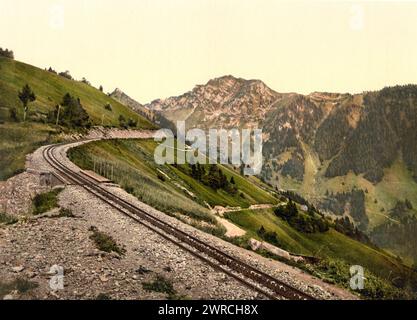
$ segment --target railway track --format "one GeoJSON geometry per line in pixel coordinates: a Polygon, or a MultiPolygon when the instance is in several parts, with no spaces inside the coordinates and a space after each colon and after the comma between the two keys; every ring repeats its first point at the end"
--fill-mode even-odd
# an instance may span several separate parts
{"type": "Polygon", "coordinates": [[[260,293],[270,299],[314,300],[313,297],[273,277],[201,240],[173,226],[110,192],[95,182],[83,175],[62,164],[56,157],[54,152],[58,146],[64,145],[64,144],[45,147],[43,151],[43,157],[68,183],[79,185],[112,207],[155,232],[162,237],[172,242],[214,268],[232,277],[248,287],[260,293]]]}

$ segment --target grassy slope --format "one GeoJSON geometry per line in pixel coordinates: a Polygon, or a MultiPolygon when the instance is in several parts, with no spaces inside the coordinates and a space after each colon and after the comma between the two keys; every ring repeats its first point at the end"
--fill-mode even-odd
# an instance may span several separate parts
{"type": "Polygon", "coordinates": [[[61,129],[41,122],[30,122],[31,119],[44,119],[47,113],[54,108],[56,104],[60,103],[64,94],[68,92],[72,95],[80,98],[83,106],[89,114],[94,124],[101,124],[103,119],[103,125],[118,126],[119,115],[123,115],[127,119],[131,118],[138,121],[138,128],[151,129],[155,126],[147,120],[93,87],[77,81],[72,81],[24,63],[0,57],[0,180],[4,180],[23,170],[26,155],[42,145],[58,141],[54,135],[61,129]],[[21,120],[23,116],[23,109],[17,95],[22,86],[27,83],[30,85],[37,96],[37,100],[29,105],[29,114],[27,123],[15,123],[9,122],[10,108],[17,108],[21,120]],[[109,102],[112,106],[112,111],[108,111],[103,107],[109,102]]]}
{"type": "Polygon", "coordinates": [[[257,231],[262,226],[269,231],[275,231],[286,249],[294,253],[327,258],[341,259],[352,265],[357,264],[369,269],[374,273],[385,278],[391,278],[396,274],[406,274],[410,271],[406,268],[392,256],[385,252],[368,246],[354,240],[332,229],[325,233],[307,234],[299,232],[290,227],[286,222],[275,216],[271,209],[254,211],[248,210],[228,213],[227,216],[231,221],[249,231],[248,235],[257,238],[257,231]]]}
{"type": "Polygon", "coordinates": [[[15,123],[6,123],[4,124],[0,124],[0,181],[8,178],[19,172],[24,168],[26,155],[32,152],[41,146],[49,143],[58,142],[54,136],[57,130],[50,126],[44,124],[32,123],[19,124],[15,123]]]}
{"type": "Polygon", "coordinates": [[[158,209],[170,214],[174,215],[178,213],[213,224],[215,221],[207,209],[202,204],[192,201],[188,195],[180,188],[174,184],[174,179],[175,175],[166,168],[156,166],[153,161],[153,148],[152,141],[116,140],[112,141],[102,141],[90,143],[70,150],[69,155],[72,161],[83,168],[92,170],[94,167],[94,160],[97,163],[103,162],[114,165],[114,174],[113,179],[127,190],[146,203],[158,209]],[[167,179],[164,181],[158,178],[159,169],[173,176],[172,180],[167,179]]]}
{"type": "Polygon", "coordinates": [[[27,64],[6,58],[0,57],[0,113],[3,117],[8,115],[7,109],[16,107],[21,115],[22,113],[22,107],[17,94],[24,84],[29,84],[34,91],[37,97],[36,101],[30,104],[30,112],[44,114],[53,109],[56,105],[62,101],[62,97],[67,93],[80,98],[82,104],[90,116],[94,124],[101,125],[103,116],[103,125],[117,126],[119,123],[118,119],[121,114],[127,119],[131,118],[138,121],[138,127],[143,128],[154,128],[154,125],[127,107],[114,100],[95,88],[81,82],[66,79],[62,77],[27,64]],[[112,106],[113,111],[108,111],[104,107],[109,102],[112,106]]]}
{"type": "MultiPolygon", "coordinates": [[[[130,140],[126,141],[101,141],[82,146],[77,149],[84,153],[84,156],[88,154],[96,158],[104,159],[109,162],[116,163],[120,167],[124,167],[128,166],[130,170],[134,170],[144,177],[152,180],[154,185],[163,185],[171,191],[184,193],[174,182],[184,187],[197,196],[196,201],[203,206],[205,201],[212,206],[218,205],[229,206],[240,206],[247,209],[251,204],[264,203],[277,203],[277,200],[267,192],[254,186],[253,182],[248,181],[227,168],[223,167],[223,171],[229,179],[233,176],[239,191],[237,195],[232,195],[220,190],[216,191],[204,185],[192,178],[188,175],[185,166],[181,166],[175,167],[170,165],[162,166],[156,165],[153,158],[154,149],[158,144],[152,140],[130,140]],[[157,178],[158,172],[157,168],[172,178],[162,182],[157,178]],[[244,193],[244,198],[239,194],[244,193]]],[[[78,158],[74,158],[77,163],[85,168],[92,168],[91,157],[89,161],[77,154],[78,158]]],[[[120,181],[127,178],[121,177],[120,181]]],[[[75,155],[74,151],[70,154],[75,155]]]]}

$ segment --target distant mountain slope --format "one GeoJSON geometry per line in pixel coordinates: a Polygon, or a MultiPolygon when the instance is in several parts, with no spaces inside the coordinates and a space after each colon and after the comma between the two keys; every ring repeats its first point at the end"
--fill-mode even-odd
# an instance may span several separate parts
{"type": "Polygon", "coordinates": [[[151,120],[153,119],[154,115],[152,111],[146,108],[141,104],[126,94],[120,89],[116,88],[109,96],[115,100],[126,106],[127,106],[136,112],[151,120]]]}
{"type": "MultiPolygon", "coordinates": [[[[293,190],[303,195],[323,210],[336,215],[348,215],[364,230],[369,230],[389,220],[390,210],[395,207],[398,201],[410,200],[413,206],[417,207],[417,125],[417,86],[413,85],[390,87],[379,91],[356,94],[323,93],[317,92],[307,95],[291,93],[281,94],[269,88],[261,81],[240,79],[228,76],[209,81],[206,85],[196,86],[193,90],[180,96],[152,102],[147,107],[175,122],[179,119],[186,120],[188,127],[214,128],[257,127],[264,129],[264,163],[262,178],[278,188],[293,190]]],[[[410,258],[417,258],[417,248],[410,258]]]]}
{"type": "Polygon", "coordinates": [[[0,120],[9,121],[10,109],[15,108],[21,114],[23,109],[17,95],[18,91],[27,83],[34,91],[37,97],[36,101],[30,104],[29,115],[30,120],[44,122],[49,111],[54,110],[55,106],[61,102],[64,95],[68,93],[79,99],[95,125],[104,125],[119,126],[119,116],[122,115],[126,120],[131,119],[138,122],[137,128],[153,128],[154,126],[150,121],[137,114],[125,106],[101,92],[101,91],[87,84],[78,81],[70,80],[55,74],[24,63],[2,57],[0,57],[0,120]],[[106,104],[111,104],[111,111],[105,108],[106,104]]]}
{"type": "Polygon", "coordinates": [[[191,91],[177,97],[173,97],[163,100],[156,100],[146,105],[147,108],[161,114],[170,121],[187,120],[187,126],[191,127],[197,125],[207,128],[212,127],[222,128],[243,127],[254,127],[263,119],[275,101],[282,96],[269,88],[262,82],[258,80],[247,80],[235,78],[231,76],[226,76],[209,81],[206,85],[198,85],[191,91]]]}

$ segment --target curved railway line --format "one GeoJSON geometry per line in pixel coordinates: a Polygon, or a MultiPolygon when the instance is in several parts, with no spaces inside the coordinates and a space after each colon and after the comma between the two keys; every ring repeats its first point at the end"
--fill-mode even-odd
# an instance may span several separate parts
{"type": "Polygon", "coordinates": [[[90,193],[94,195],[112,207],[155,232],[162,237],[190,253],[215,269],[227,274],[253,290],[258,292],[270,299],[313,300],[313,297],[291,286],[248,264],[191,235],[143,210],[123,199],[115,195],[87,177],[62,164],[56,157],[54,153],[58,146],[62,146],[66,144],[47,146],[43,151],[43,156],[50,166],[56,170],[59,174],[69,182],[81,186],[90,193]]]}

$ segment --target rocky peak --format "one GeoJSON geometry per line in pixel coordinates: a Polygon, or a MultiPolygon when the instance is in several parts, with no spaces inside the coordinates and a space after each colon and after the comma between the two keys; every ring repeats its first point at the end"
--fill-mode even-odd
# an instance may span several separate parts
{"type": "Polygon", "coordinates": [[[167,118],[175,122],[177,120],[187,120],[191,126],[197,125],[207,127],[222,127],[226,128],[247,126],[248,127],[257,127],[275,102],[281,95],[269,88],[266,84],[259,80],[247,80],[229,75],[209,80],[205,85],[198,85],[192,90],[182,95],[162,100],[156,100],[145,106],[162,114],[167,118]]]}
{"type": "Polygon", "coordinates": [[[131,108],[132,110],[149,119],[153,122],[154,117],[153,113],[138,102],[129,96],[120,89],[116,88],[109,96],[122,104],[127,106],[131,108]]]}

